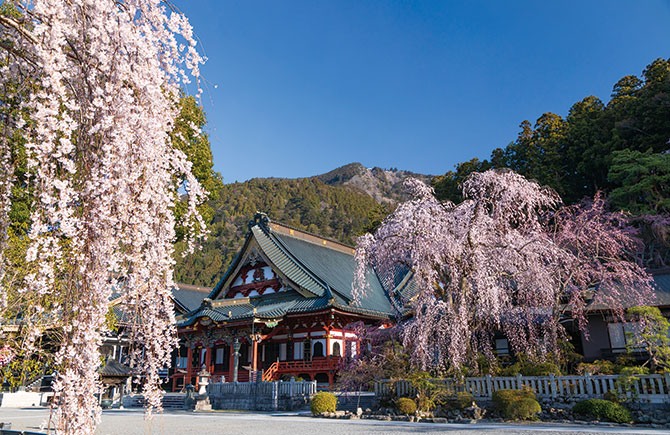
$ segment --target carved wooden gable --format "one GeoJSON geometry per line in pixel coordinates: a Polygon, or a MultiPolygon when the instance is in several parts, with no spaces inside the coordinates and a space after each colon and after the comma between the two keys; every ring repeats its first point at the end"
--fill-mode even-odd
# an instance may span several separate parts
{"type": "Polygon", "coordinates": [[[252,297],[284,291],[285,289],[281,279],[271,267],[256,253],[252,251],[238,272],[237,276],[233,280],[226,294],[225,298],[235,298],[252,297]]]}

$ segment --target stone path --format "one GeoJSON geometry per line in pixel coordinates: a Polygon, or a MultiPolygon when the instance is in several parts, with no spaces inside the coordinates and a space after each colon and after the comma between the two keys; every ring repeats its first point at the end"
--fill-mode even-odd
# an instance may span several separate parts
{"type": "MultiPolygon", "coordinates": [[[[98,433],[102,435],[187,434],[212,435],[216,434],[265,435],[303,435],[388,434],[427,434],[474,435],[483,434],[528,435],[536,433],[563,435],[598,433],[607,434],[632,434],[655,435],[668,434],[668,430],[584,425],[527,424],[444,424],[393,422],[383,422],[367,420],[342,420],[318,419],[291,414],[277,414],[226,412],[199,413],[185,412],[168,412],[155,418],[151,424],[145,422],[141,411],[127,411],[113,410],[104,412],[98,433]]],[[[0,422],[12,422],[12,429],[36,431],[48,412],[43,409],[0,409],[0,422]]]]}

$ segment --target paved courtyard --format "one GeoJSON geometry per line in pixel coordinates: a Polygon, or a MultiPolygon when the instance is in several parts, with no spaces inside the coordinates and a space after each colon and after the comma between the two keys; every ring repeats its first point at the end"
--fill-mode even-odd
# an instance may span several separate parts
{"type": "MultiPolygon", "coordinates": [[[[292,414],[278,414],[223,412],[204,413],[168,412],[155,418],[152,424],[145,422],[141,411],[121,411],[104,411],[98,434],[104,435],[184,434],[267,435],[304,435],[387,434],[434,434],[467,435],[503,433],[507,435],[543,433],[560,435],[598,433],[617,434],[642,434],[655,435],[668,434],[667,430],[625,428],[621,427],[586,426],[564,426],[544,424],[520,424],[514,425],[492,424],[438,424],[395,422],[382,422],[366,420],[340,420],[318,419],[292,414]]],[[[12,422],[12,429],[39,431],[39,425],[49,413],[43,409],[0,409],[0,422],[12,422]]]]}

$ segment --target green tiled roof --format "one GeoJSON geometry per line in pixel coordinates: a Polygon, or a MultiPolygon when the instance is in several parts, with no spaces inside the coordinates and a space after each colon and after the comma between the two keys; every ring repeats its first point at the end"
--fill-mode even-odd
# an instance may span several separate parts
{"type": "MultiPolygon", "coordinates": [[[[353,256],[327,247],[282,234],[272,234],[277,239],[307,268],[320,278],[325,281],[340,306],[348,306],[353,302],[352,286],[356,264],[353,256]]],[[[369,287],[365,297],[353,307],[392,314],[392,306],[374,271],[370,269],[367,276],[369,287]]]]}
{"type": "MultiPolygon", "coordinates": [[[[317,296],[322,296],[326,294],[327,290],[325,284],[319,280],[312,274],[310,270],[303,267],[296,260],[296,256],[294,252],[287,250],[276,241],[276,235],[258,225],[254,225],[251,229],[259,244],[265,253],[275,266],[279,269],[290,279],[304,289],[317,296]]],[[[298,259],[304,260],[304,258],[297,256],[298,259]]]]}
{"type": "Polygon", "coordinates": [[[343,311],[367,315],[377,318],[388,318],[394,315],[394,309],[377,275],[371,268],[368,272],[369,287],[363,299],[353,304],[352,285],[356,264],[350,248],[332,241],[321,240],[321,244],[315,242],[319,237],[296,230],[284,231],[274,231],[265,219],[257,219],[250,227],[244,246],[221,280],[209,296],[212,301],[185,315],[179,326],[187,326],[194,323],[198,318],[208,317],[217,322],[241,320],[254,318],[267,319],[280,318],[287,314],[319,311],[328,308],[336,308],[343,311]],[[272,267],[288,279],[295,289],[240,300],[218,299],[228,289],[223,287],[228,284],[253,240],[255,240],[272,267]]]}
{"type": "Polygon", "coordinates": [[[287,314],[322,310],[329,306],[327,298],[321,297],[306,298],[294,290],[251,298],[245,303],[218,305],[216,301],[212,303],[211,308],[203,305],[200,309],[192,312],[179,326],[188,326],[199,318],[207,317],[217,322],[242,320],[254,318],[261,319],[274,319],[282,317],[287,314]]]}

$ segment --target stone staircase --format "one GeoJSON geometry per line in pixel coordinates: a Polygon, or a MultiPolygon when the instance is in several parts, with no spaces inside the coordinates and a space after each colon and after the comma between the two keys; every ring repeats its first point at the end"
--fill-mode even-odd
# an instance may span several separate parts
{"type": "MultiPolygon", "coordinates": [[[[185,409],[185,402],[186,394],[180,393],[168,393],[163,396],[162,402],[164,410],[178,410],[185,409]]],[[[124,408],[143,408],[145,405],[145,399],[143,395],[134,395],[132,396],[128,395],[123,398],[123,404],[124,408]]]]}
{"type": "Polygon", "coordinates": [[[51,384],[55,377],[51,374],[47,375],[41,375],[36,378],[28,383],[25,388],[26,391],[38,392],[47,391],[51,391],[51,384]]]}

